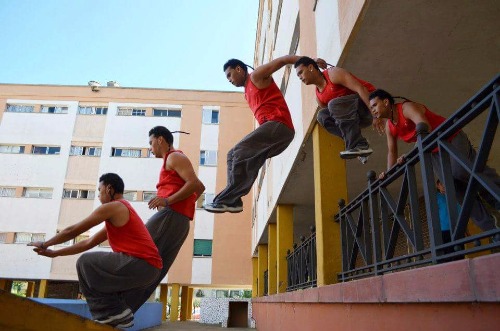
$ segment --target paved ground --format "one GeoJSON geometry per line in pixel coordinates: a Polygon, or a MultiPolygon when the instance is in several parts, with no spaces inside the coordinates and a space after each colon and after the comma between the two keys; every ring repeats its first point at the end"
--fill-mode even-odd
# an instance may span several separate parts
{"type": "Polygon", "coordinates": [[[232,331],[250,331],[250,330],[254,331],[257,329],[245,328],[223,328],[219,325],[207,324],[202,324],[197,322],[189,321],[183,322],[165,322],[160,326],[153,328],[145,329],[145,331],[157,331],[172,330],[179,331],[198,330],[221,331],[225,330],[232,331]]]}

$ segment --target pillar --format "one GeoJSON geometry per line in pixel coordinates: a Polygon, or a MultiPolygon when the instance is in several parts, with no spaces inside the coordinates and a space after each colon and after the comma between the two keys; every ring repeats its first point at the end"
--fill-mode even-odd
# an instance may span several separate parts
{"type": "Polygon", "coordinates": [[[166,312],[168,300],[168,285],[166,284],[161,284],[160,287],[160,301],[162,304],[162,321],[166,321],[166,312]]]}
{"type": "Polygon", "coordinates": [[[252,257],[252,269],[253,273],[252,290],[252,298],[253,298],[257,297],[258,293],[258,257],[252,257]]]}
{"type": "Polygon", "coordinates": [[[178,307],[179,303],[179,295],[180,285],[178,284],[172,284],[171,287],[171,302],[170,317],[170,321],[175,323],[178,319],[178,315],[179,311],[178,307]]]}
{"type": "Polygon", "coordinates": [[[268,246],[265,244],[261,244],[259,245],[258,246],[258,280],[259,278],[258,285],[258,292],[257,296],[260,297],[264,296],[264,273],[268,268],[268,246]]]}
{"type": "Polygon", "coordinates": [[[48,284],[48,280],[44,279],[43,278],[40,282],[38,294],[38,298],[45,298],[47,294],[48,284]]]}
{"type": "Polygon", "coordinates": [[[293,245],[293,205],[277,205],[277,225],[276,229],[277,243],[276,247],[277,253],[277,273],[276,277],[277,281],[277,293],[285,293],[288,285],[287,280],[288,271],[287,266],[287,250],[291,250],[293,245]]]}
{"type": "Polygon", "coordinates": [[[268,287],[268,295],[277,294],[277,277],[276,279],[277,272],[276,267],[277,269],[277,237],[276,233],[277,231],[277,227],[275,223],[271,224],[268,224],[268,282],[269,280],[268,287]]]}
{"type": "Polygon", "coordinates": [[[26,297],[34,297],[34,293],[35,283],[34,281],[28,281],[28,283],[26,293],[26,297]]]}
{"type": "Polygon", "coordinates": [[[193,296],[194,288],[189,287],[188,290],[188,303],[187,316],[187,320],[191,320],[192,319],[193,303],[193,296]]]}
{"type": "MultiPolygon", "coordinates": [[[[339,224],[334,222],[333,217],[338,211],[338,205],[337,201],[341,198],[347,200],[347,189],[345,161],[339,158],[339,153],[345,148],[343,140],[330,134],[320,125],[316,125],[313,131],[313,146],[315,205],[315,218],[317,249],[317,283],[319,287],[337,282],[337,275],[342,269],[341,240],[340,236],[341,232],[339,224]]],[[[357,162],[357,160],[353,160],[349,162],[357,162]]]]}
{"type": "Polygon", "coordinates": [[[185,321],[187,320],[188,302],[188,286],[182,286],[181,297],[181,306],[180,317],[180,321],[185,321]]]}

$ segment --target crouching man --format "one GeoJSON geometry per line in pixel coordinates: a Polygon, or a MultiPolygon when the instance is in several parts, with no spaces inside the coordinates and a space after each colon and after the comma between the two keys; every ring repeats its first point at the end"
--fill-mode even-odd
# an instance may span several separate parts
{"type": "Polygon", "coordinates": [[[107,240],[112,248],[113,252],[91,252],[83,254],[77,261],[77,271],[81,291],[86,298],[91,313],[95,321],[120,328],[125,328],[133,326],[134,314],[123,298],[127,292],[143,289],[151,285],[157,278],[162,267],[162,261],[157,248],[143,222],[127,200],[123,200],[124,185],[123,181],[117,174],[108,173],[100,176],[98,189],[101,205],[83,220],[61,231],[50,239],[44,242],[34,242],[27,244],[34,247],[34,251],[41,255],[53,258],[58,256],[71,255],[77,254],[88,250],[107,240]],[[106,226],[90,238],[57,250],[48,249],[49,247],[66,242],[89,230],[93,227],[104,222],[106,226]]]}

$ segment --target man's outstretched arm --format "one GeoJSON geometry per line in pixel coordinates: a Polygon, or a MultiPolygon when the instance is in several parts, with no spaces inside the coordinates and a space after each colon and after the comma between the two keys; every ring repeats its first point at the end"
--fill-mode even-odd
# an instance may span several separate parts
{"type": "Polygon", "coordinates": [[[272,74],[277,71],[284,66],[289,64],[293,64],[299,60],[303,56],[295,55],[287,55],[275,59],[266,64],[261,65],[254,70],[250,76],[253,83],[257,88],[263,88],[268,87],[272,79],[272,74]]]}

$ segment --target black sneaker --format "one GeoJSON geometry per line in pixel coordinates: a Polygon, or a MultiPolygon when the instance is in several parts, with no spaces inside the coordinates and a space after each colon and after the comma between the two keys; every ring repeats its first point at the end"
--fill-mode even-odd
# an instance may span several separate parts
{"type": "Polygon", "coordinates": [[[364,157],[368,156],[373,153],[373,149],[370,148],[368,144],[358,144],[356,147],[351,149],[340,152],[340,157],[343,159],[351,159],[359,157],[364,157]]]}
{"type": "Polygon", "coordinates": [[[96,319],[95,322],[102,324],[106,324],[115,327],[119,327],[126,328],[134,325],[133,324],[134,317],[133,312],[128,308],[123,311],[123,312],[116,315],[110,316],[106,318],[100,319],[96,319]]]}

